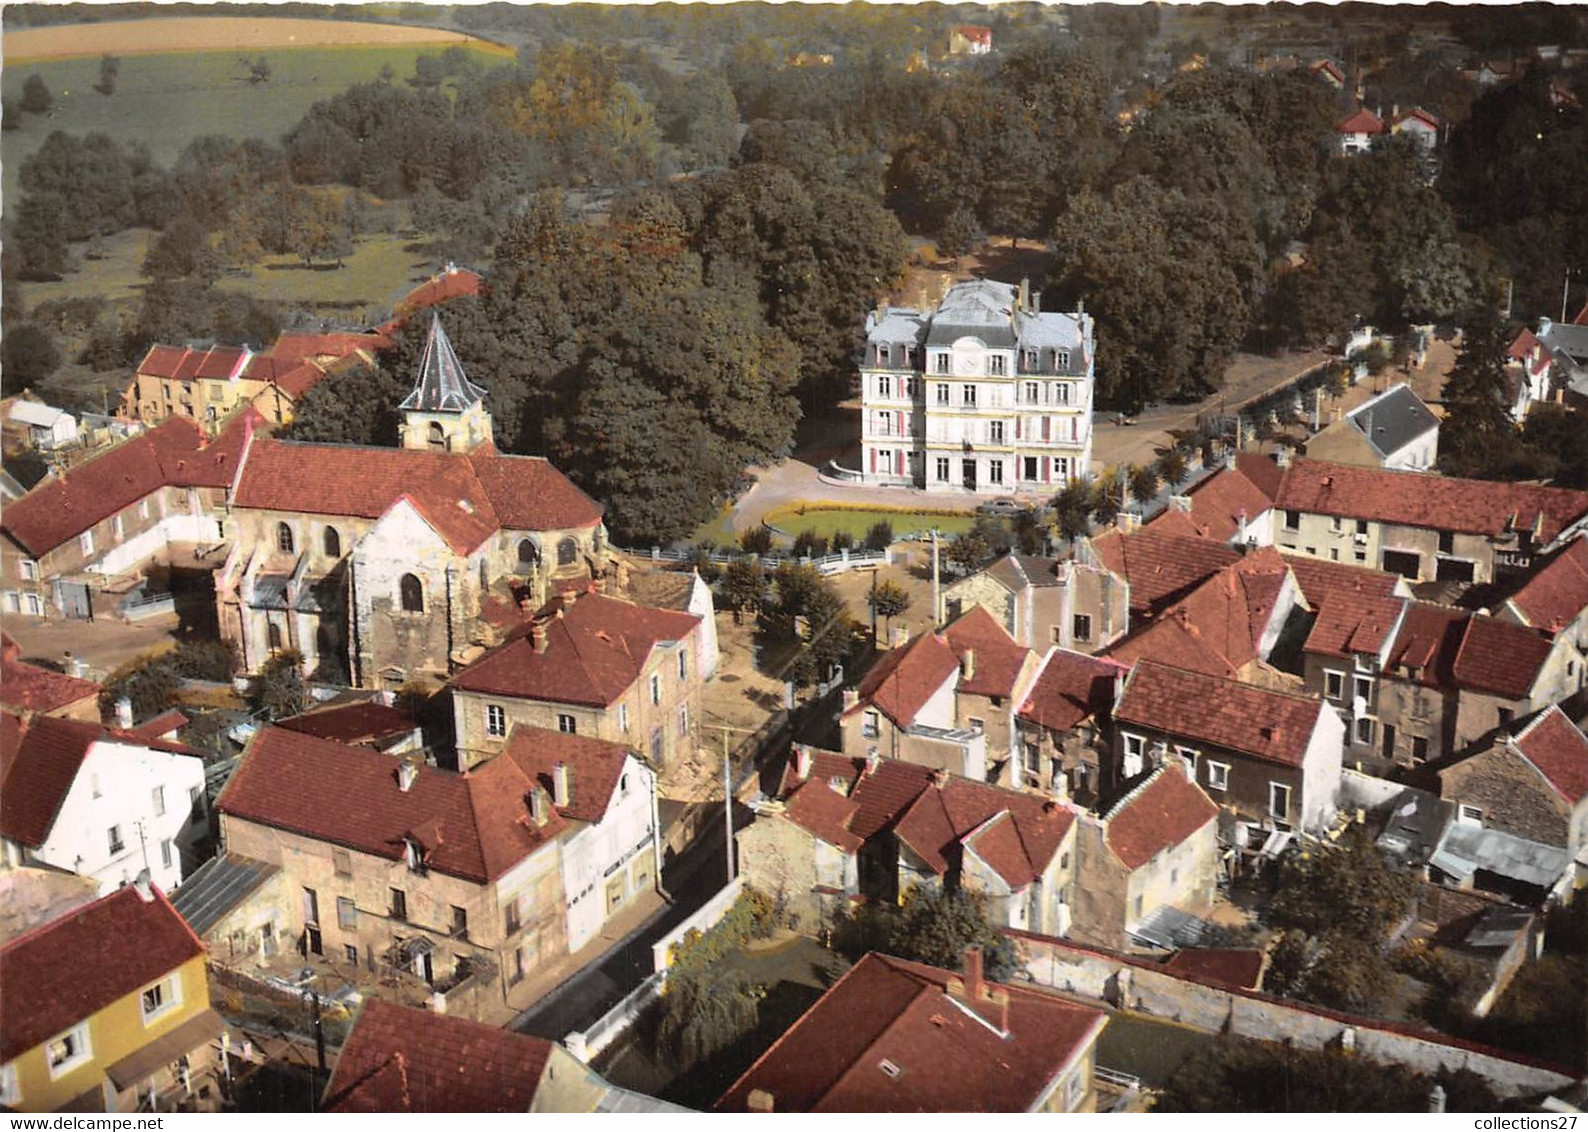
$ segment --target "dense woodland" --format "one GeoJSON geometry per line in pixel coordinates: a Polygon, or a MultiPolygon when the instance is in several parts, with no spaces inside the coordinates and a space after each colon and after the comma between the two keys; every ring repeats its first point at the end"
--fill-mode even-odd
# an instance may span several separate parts
{"type": "MultiPolygon", "coordinates": [[[[207,337],[261,344],[293,313],[214,287],[220,276],[270,253],[333,264],[369,232],[423,233],[434,256],[484,268],[490,293],[452,306],[448,329],[471,372],[490,388],[499,439],[509,449],[550,455],[609,506],[622,537],[683,536],[733,489],[746,464],[787,451],[798,419],[845,394],[864,313],[897,281],[908,258],[950,258],[993,234],[1046,245],[1052,256],[1043,304],[1059,310],[1083,301],[1099,322],[1099,402],[1122,408],[1215,390],[1234,351],[1320,345],[1362,320],[1384,329],[1490,323],[1508,291],[1518,321],[1557,313],[1565,270],[1588,264],[1588,80],[1536,66],[1517,82],[1479,95],[1456,72],[1457,63],[1538,43],[1588,44],[1583,13],[1546,7],[1434,15],[1454,37],[1436,51],[1412,24],[1333,13],[1313,21],[1365,75],[1365,103],[1425,103],[1452,120],[1437,168],[1399,138],[1356,160],[1331,156],[1331,127],[1353,104],[1306,71],[1223,66],[1204,40],[1166,39],[1159,8],[1053,9],[763,6],[622,8],[481,6],[452,12],[456,27],[524,44],[514,64],[485,68],[459,49],[421,57],[410,76],[387,75],[318,104],[276,144],[201,137],[168,169],[110,136],[53,134],[21,170],[22,197],[10,214],[3,263],[7,283],[69,272],[75,246],[136,226],[159,230],[142,269],[149,282],[134,310],[84,297],[24,311],[6,286],[6,390],[42,380],[64,361],[122,374],[152,341],[207,337]],[[1000,50],[985,58],[915,66],[952,24],[973,20],[993,25],[1000,50]],[[830,54],[831,65],[789,66],[797,52],[830,54]]],[[[406,341],[366,389],[319,390],[304,408],[298,435],[378,443],[392,440],[391,397],[409,373],[414,344],[406,341]]],[[[1549,474],[1479,402],[1493,377],[1474,352],[1464,387],[1476,423],[1451,460],[1477,475],[1549,474]]],[[[1217,17],[1234,41],[1261,8],[1232,8],[1217,17]]],[[[13,122],[51,96],[30,86],[13,122]]],[[[1490,346],[1513,329],[1497,323],[1481,333],[1490,346]]]]}

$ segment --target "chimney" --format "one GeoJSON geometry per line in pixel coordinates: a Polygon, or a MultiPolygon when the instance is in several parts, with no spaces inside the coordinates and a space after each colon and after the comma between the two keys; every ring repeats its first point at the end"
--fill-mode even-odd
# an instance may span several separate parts
{"type": "Polygon", "coordinates": [[[149,868],[143,868],[138,874],[133,883],[140,899],[145,903],[153,903],[154,897],[151,880],[151,874],[149,868]]]}
{"type": "Polygon", "coordinates": [[[859,693],[857,689],[844,689],[842,693],[842,710],[846,712],[859,705],[859,693]]]}
{"type": "Polygon", "coordinates": [[[544,827],[548,822],[550,815],[550,800],[543,787],[536,784],[529,792],[527,798],[529,806],[531,819],[535,826],[544,827]]]}
{"type": "Polygon", "coordinates": [[[1446,1093],[1443,1087],[1436,1082],[1430,1087],[1428,1102],[1428,1112],[1432,1114],[1443,1114],[1446,1110],[1446,1093]]]}
{"type": "Polygon", "coordinates": [[[1288,469],[1291,465],[1291,449],[1287,446],[1281,445],[1276,449],[1275,456],[1275,461],[1277,466],[1282,469],[1288,469]]]}
{"type": "Polygon", "coordinates": [[[1192,503],[1189,495],[1170,495],[1169,502],[1170,509],[1186,514],[1190,514],[1192,509],[1192,503]]]}
{"type": "Polygon", "coordinates": [[[1029,278],[1023,276],[1018,287],[1018,309],[1022,314],[1030,310],[1030,301],[1029,278]]]}
{"type": "Polygon", "coordinates": [[[868,749],[866,760],[866,764],[864,773],[868,777],[875,774],[880,764],[880,755],[878,749],[873,746],[868,749]]]}
{"type": "Polygon", "coordinates": [[[950,781],[950,774],[948,770],[944,768],[939,768],[934,772],[933,779],[933,785],[936,789],[941,790],[945,789],[948,785],[950,781]]]}
{"type": "Polygon", "coordinates": [[[770,1113],[774,1112],[775,1101],[774,1094],[762,1089],[751,1089],[747,1096],[746,1103],[748,1111],[753,1112],[770,1113]]]}
{"type": "Polygon", "coordinates": [[[963,959],[964,977],[964,989],[967,1000],[973,1002],[979,1001],[983,996],[985,985],[983,974],[983,954],[980,948],[972,947],[965,950],[963,959]]]}
{"type": "Polygon", "coordinates": [[[802,744],[794,746],[793,755],[793,767],[795,776],[802,780],[810,777],[813,762],[810,748],[802,744]]]}
{"type": "Polygon", "coordinates": [[[553,770],[553,792],[552,797],[554,805],[560,808],[568,806],[570,802],[571,792],[571,769],[566,763],[558,762],[553,770]]]}
{"type": "Polygon", "coordinates": [[[124,696],[116,701],[115,706],[116,722],[118,727],[122,729],[131,729],[134,725],[134,719],[131,698],[124,696]]]}
{"type": "Polygon", "coordinates": [[[909,630],[907,626],[901,625],[893,626],[891,630],[890,648],[895,649],[904,647],[909,642],[909,630]]]}
{"type": "Polygon", "coordinates": [[[1115,523],[1116,529],[1125,534],[1135,533],[1141,526],[1141,516],[1128,510],[1121,510],[1116,517],[1115,523]]]}
{"type": "Polygon", "coordinates": [[[975,662],[975,649],[967,648],[961,656],[960,670],[962,678],[967,681],[974,679],[976,667],[975,662]]]}
{"type": "Polygon", "coordinates": [[[1031,297],[1031,305],[1030,307],[1031,313],[1036,314],[1041,312],[1041,290],[1033,290],[1031,297]]]}
{"type": "Polygon", "coordinates": [[[542,618],[537,618],[530,623],[530,638],[533,649],[538,655],[546,652],[549,645],[546,620],[542,618]]]}
{"type": "Polygon", "coordinates": [[[397,776],[399,790],[405,793],[410,791],[412,786],[416,780],[419,772],[417,762],[405,759],[399,764],[397,776]]]}

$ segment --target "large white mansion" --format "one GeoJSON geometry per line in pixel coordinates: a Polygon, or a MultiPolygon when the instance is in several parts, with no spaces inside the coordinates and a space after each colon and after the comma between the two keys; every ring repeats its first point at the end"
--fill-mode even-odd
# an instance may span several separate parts
{"type": "Polygon", "coordinates": [[[862,477],[869,483],[910,486],[932,491],[970,491],[987,494],[1051,492],[1073,478],[1087,478],[1091,463],[1094,342],[1092,318],[1081,309],[1072,314],[1043,312],[1025,287],[977,279],[951,287],[934,312],[886,307],[868,317],[866,350],[860,368],[862,406],[862,477]]]}

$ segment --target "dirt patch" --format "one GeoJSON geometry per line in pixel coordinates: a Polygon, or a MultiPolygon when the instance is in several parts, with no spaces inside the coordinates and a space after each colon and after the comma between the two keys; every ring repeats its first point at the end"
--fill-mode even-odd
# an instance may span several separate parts
{"type": "Polygon", "coordinates": [[[222,50],[250,50],[313,46],[459,44],[475,41],[473,36],[432,28],[362,22],[280,18],[194,17],[122,21],[19,29],[4,34],[4,51],[7,64],[111,54],[126,55],[222,50]]]}

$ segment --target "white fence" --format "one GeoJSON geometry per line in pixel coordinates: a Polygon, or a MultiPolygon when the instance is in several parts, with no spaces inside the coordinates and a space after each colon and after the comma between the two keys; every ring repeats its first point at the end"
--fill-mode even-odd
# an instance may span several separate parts
{"type": "Polygon", "coordinates": [[[669,951],[691,930],[705,931],[719,922],[738,899],[744,888],[744,883],[742,875],[730,882],[691,916],[653,945],[653,965],[655,973],[663,973],[670,964],[669,951]]]}
{"type": "MultiPolygon", "coordinates": [[[[757,563],[765,570],[772,570],[785,563],[812,566],[825,576],[840,573],[853,569],[878,567],[892,562],[891,550],[854,549],[840,551],[823,556],[757,555],[719,551],[711,551],[703,556],[715,564],[724,565],[741,558],[749,558],[757,563]]],[[[677,550],[654,547],[647,550],[622,550],[621,552],[638,559],[685,563],[697,561],[703,555],[696,549],[677,550]]]]}
{"type": "Polygon", "coordinates": [[[569,1032],[563,1039],[563,1045],[579,1060],[587,1064],[620,1037],[638,1018],[648,1006],[659,998],[666,973],[659,971],[649,976],[633,991],[586,1030],[569,1032]]]}

